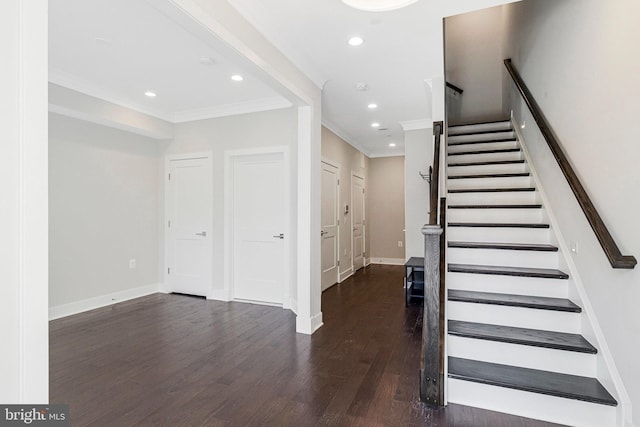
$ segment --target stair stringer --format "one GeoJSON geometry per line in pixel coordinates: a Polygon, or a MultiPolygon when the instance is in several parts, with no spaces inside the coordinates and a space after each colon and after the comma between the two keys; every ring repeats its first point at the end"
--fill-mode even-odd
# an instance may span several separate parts
{"type": "Polygon", "coordinates": [[[511,120],[513,129],[520,143],[522,154],[526,161],[534,184],[538,192],[551,228],[550,236],[555,238],[554,243],[559,247],[559,267],[567,271],[570,277],[569,284],[569,298],[582,307],[581,320],[581,334],[597,348],[596,362],[597,378],[619,402],[616,411],[616,427],[630,427],[632,420],[632,409],[630,399],[608,346],[605,338],[587,294],[576,265],[570,254],[569,246],[559,227],[557,219],[538,174],[529,152],[526,142],[512,114],[511,120]]]}

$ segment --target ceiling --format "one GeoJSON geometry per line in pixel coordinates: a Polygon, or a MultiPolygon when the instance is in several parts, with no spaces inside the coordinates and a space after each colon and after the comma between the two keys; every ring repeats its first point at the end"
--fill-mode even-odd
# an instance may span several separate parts
{"type": "MultiPolygon", "coordinates": [[[[507,3],[514,0],[421,0],[403,9],[384,12],[365,12],[350,8],[338,0],[227,0],[323,90],[323,124],[369,156],[401,155],[403,151],[403,128],[418,128],[431,120],[430,101],[425,80],[444,74],[439,68],[442,51],[442,17],[507,3]],[[347,40],[354,35],[362,36],[364,43],[358,47],[349,46],[347,40]],[[355,90],[358,83],[366,84],[366,90],[355,90]],[[374,111],[366,107],[371,102],[379,106],[374,111]],[[377,129],[370,125],[375,122],[381,124],[377,129]]],[[[173,122],[283,107],[291,105],[276,92],[240,67],[241,62],[171,17],[158,4],[167,2],[143,0],[49,0],[50,81],[173,122]],[[231,81],[232,74],[242,74],[243,82],[231,81]],[[158,95],[149,99],[143,93],[150,89],[158,95]]]]}

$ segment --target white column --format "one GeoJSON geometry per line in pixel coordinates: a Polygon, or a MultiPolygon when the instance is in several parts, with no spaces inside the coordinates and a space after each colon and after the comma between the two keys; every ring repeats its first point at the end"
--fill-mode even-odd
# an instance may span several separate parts
{"type": "Polygon", "coordinates": [[[319,133],[314,129],[314,123],[321,123],[314,116],[314,109],[309,106],[298,107],[298,127],[297,216],[297,314],[296,330],[298,333],[311,334],[322,325],[322,315],[320,309],[321,290],[320,273],[320,149],[319,133]]]}
{"type": "Polygon", "coordinates": [[[3,64],[0,68],[0,128],[3,134],[0,146],[0,247],[0,276],[3,282],[0,288],[0,324],[2,328],[2,349],[0,353],[0,403],[48,404],[48,200],[48,132],[47,107],[48,29],[47,0],[5,0],[0,3],[0,54],[3,64]]]}

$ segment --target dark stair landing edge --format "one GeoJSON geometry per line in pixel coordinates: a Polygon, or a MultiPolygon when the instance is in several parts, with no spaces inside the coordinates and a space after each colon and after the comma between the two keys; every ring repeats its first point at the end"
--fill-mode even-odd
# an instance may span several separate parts
{"type": "Polygon", "coordinates": [[[558,252],[558,247],[548,244],[538,244],[516,243],[477,242],[448,241],[448,248],[484,249],[510,250],[523,251],[553,252],[558,252]]]}
{"type": "Polygon", "coordinates": [[[485,150],[469,151],[450,153],[448,153],[448,156],[455,156],[470,155],[493,154],[510,153],[519,152],[522,150],[519,148],[511,148],[507,149],[499,149],[485,150]]]}
{"type": "Polygon", "coordinates": [[[592,345],[581,335],[551,331],[487,324],[453,320],[448,320],[448,334],[466,338],[478,339],[544,348],[590,354],[597,354],[597,349],[592,345]]]}
{"type": "MultiPolygon", "coordinates": [[[[449,147],[454,147],[466,145],[489,144],[493,143],[514,142],[514,143],[518,141],[515,137],[506,137],[504,138],[499,138],[487,140],[483,140],[457,141],[451,142],[446,145],[449,147]]],[[[461,136],[470,136],[468,135],[455,135],[448,137],[451,138],[461,136]]]]}
{"type": "Polygon", "coordinates": [[[516,160],[512,160],[484,161],[476,162],[454,163],[448,163],[447,166],[452,167],[475,166],[495,165],[518,164],[523,164],[527,162],[523,159],[516,160]]]}
{"type": "Polygon", "coordinates": [[[520,188],[485,188],[463,189],[458,189],[448,190],[448,193],[454,194],[463,193],[494,193],[517,192],[535,192],[536,188],[534,187],[522,187],[520,188]]]}
{"type": "Polygon", "coordinates": [[[609,392],[595,378],[591,378],[545,371],[477,361],[452,357],[449,357],[449,377],[484,384],[537,393],[611,406],[617,406],[617,402],[609,392]]]}
{"type": "Polygon", "coordinates": [[[538,209],[542,208],[542,204],[500,204],[498,205],[449,205],[448,208],[451,209],[538,209]]]}
{"type": "Polygon", "coordinates": [[[526,223],[469,223],[453,222],[448,224],[449,227],[458,227],[481,228],[519,228],[542,229],[550,229],[550,224],[526,223]]]}
{"type": "Polygon", "coordinates": [[[448,271],[451,272],[476,274],[499,275],[522,277],[549,278],[550,279],[561,279],[565,280],[569,278],[567,274],[559,270],[555,269],[532,268],[526,267],[499,266],[483,265],[458,264],[448,264],[448,271]]]}
{"type": "Polygon", "coordinates": [[[538,309],[571,313],[581,313],[581,308],[571,301],[567,299],[532,296],[470,291],[449,289],[448,292],[448,301],[482,304],[505,306],[523,308],[538,309]]]}
{"type": "Polygon", "coordinates": [[[522,177],[526,177],[530,176],[530,172],[519,172],[517,173],[511,173],[489,174],[484,174],[464,175],[460,175],[448,176],[448,179],[469,179],[492,178],[503,178],[522,177]]]}

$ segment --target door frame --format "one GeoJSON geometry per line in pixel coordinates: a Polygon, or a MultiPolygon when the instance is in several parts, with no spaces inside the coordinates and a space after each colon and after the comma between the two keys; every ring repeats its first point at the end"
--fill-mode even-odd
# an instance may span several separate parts
{"type": "MultiPolygon", "coordinates": [[[[169,247],[170,241],[168,221],[169,216],[168,195],[168,175],[172,161],[203,159],[208,159],[207,163],[208,175],[213,186],[213,175],[214,171],[213,162],[213,151],[203,151],[205,152],[182,153],[165,155],[164,168],[162,179],[164,184],[164,198],[163,202],[164,208],[164,216],[162,226],[164,230],[164,243],[163,248],[164,252],[163,256],[164,260],[162,292],[171,293],[172,290],[169,284],[168,270],[169,266],[169,247]]],[[[209,283],[206,298],[210,300],[213,287],[213,257],[210,261],[209,283]]],[[[212,191],[211,198],[211,210],[212,214],[209,223],[210,230],[213,230],[214,218],[215,215],[214,210],[214,195],[212,191]]],[[[210,253],[213,254],[213,238],[209,239],[210,253]]]]}
{"type": "MultiPolygon", "coordinates": [[[[292,242],[294,238],[293,229],[291,225],[291,191],[289,146],[275,146],[233,150],[225,150],[224,155],[224,262],[224,292],[227,301],[234,301],[234,291],[233,287],[234,281],[233,272],[234,260],[233,231],[235,225],[233,215],[233,190],[234,186],[233,173],[234,162],[239,158],[258,155],[275,154],[282,154],[283,158],[285,189],[285,209],[284,226],[285,238],[283,242],[284,246],[284,278],[282,304],[282,309],[295,309],[295,302],[291,296],[291,276],[292,242]]],[[[256,301],[253,303],[264,305],[275,305],[269,303],[256,301]]]]}
{"type": "Polygon", "coordinates": [[[354,250],[355,250],[353,229],[354,219],[354,210],[355,212],[353,201],[354,201],[353,192],[354,178],[358,178],[362,180],[364,192],[363,195],[363,203],[362,210],[363,214],[362,235],[363,263],[363,268],[367,266],[366,257],[366,217],[366,181],[364,177],[353,171],[351,171],[350,195],[351,215],[350,233],[351,239],[351,264],[352,274],[356,272],[354,260],[355,258],[354,250]]]}
{"type": "MultiPolygon", "coordinates": [[[[341,275],[340,268],[341,267],[339,263],[341,258],[340,233],[341,223],[341,219],[340,215],[341,211],[341,203],[340,185],[341,169],[340,164],[332,161],[323,157],[321,159],[321,163],[324,163],[337,169],[338,180],[337,185],[337,191],[336,216],[338,223],[337,222],[336,243],[336,248],[338,259],[337,271],[336,284],[339,284],[341,275]]],[[[321,189],[321,201],[322,199],[322,187],[321,189]]],[[[322,222],[321,224],[320,224],[322,229],[322,222]]],[[[322,243],[322,236],[321,241],[322,243]]]]}

